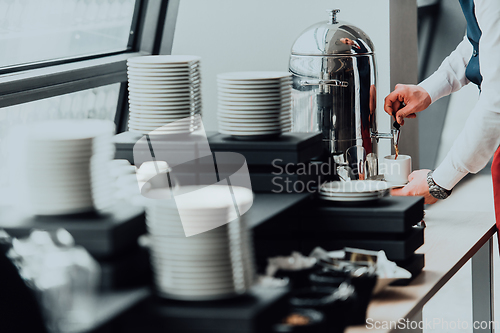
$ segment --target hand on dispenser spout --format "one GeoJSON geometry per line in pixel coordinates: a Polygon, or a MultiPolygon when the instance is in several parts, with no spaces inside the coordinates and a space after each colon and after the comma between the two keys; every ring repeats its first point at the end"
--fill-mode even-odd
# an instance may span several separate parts
{"type": "Polygon", "coordinates": [[[422,87],[415,85],[408,85],[398,84],[393,92],[390,93],[385,99],[384,106],[384,110],[391,116],[395,115],[396,120],[400,125],[404,125],[404,118],[416,118],[416,113],[425,110],[431,103],[431,98],[428,92],[422,87]],[[407,105],[400,109],[401,103],[405,103],[407,105]]]}
{"type": "Polygon", "coordinates": [[[396,196],[423,196],[425,199],[425,204],[435,204],[438,200],[430,194],[429,190],[429,186],[427,180],[427,175],[430,170],[423,169],[421,170],[417,170],[411,173],[408,178],[409,182],[407,185],[399,189],[395,189],[391,190],[391,195],[396,196]]]}

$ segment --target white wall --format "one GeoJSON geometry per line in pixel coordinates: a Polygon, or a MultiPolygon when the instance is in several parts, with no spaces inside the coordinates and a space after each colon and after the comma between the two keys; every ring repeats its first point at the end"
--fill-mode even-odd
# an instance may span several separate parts
{"type": "Polygon", "coordinates": [[[479,94],[479,90],[475,84],[469,84],[451,95],[449,106],[447,112],[439,146],[438,154],[435,167],[437,167],[444,159],[453,145],[454,142],[464,127],[472,109],[474,108],[478,100],[479,94]]]}
{"type": "MultiPolygon", "coordinates": [[[[288,71],[288,63],[291,47],[297,37],[309,26],[321,21],[326,21],[328,17],[326,9],[333,8],[340,8],[339,20],[347,21],[365,31],[372,39],[375,45],[378,65],[378,98],[379,130],[385,132],[390,130],[390,118],[383,111],[383,99],[395,84],[391,84],[390,53],[390,15],[411,3],[416,8],[415,0],[312,0],[181,0],[178,15],[172,50],[172,54],[193,54],[202,56],[203,111],[205,127],[209,130],[217,130],[216,110],[217,106],[216,74],[223,72],[257,70],[271,70],[288,71]]],[[[390,154],[390,144],[386,139],[381,146],[380,156],[390,154]]],[[[393,32],[403,29],[414,29],[416,39],[416,19],[414,27],[403,26],[405,22],[399,22],[402,27],[392,27],[393,32]]],[[[398,55],[408,59],[404,49],[398,55]]],[[[407,15],[412,15],[412,11],[408,12],[405,8],[407,15]]]]}

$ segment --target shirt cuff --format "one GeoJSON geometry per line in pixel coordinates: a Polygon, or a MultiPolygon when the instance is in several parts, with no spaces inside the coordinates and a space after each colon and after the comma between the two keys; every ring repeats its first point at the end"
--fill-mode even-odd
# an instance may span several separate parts
{"type": "Polygon", "coordinates": [[[435,73],[420,83],[419,86],[426,90],[429,94],[431,98],[431,102],[433,103],[439,99],[449,94],[450,90],[450,86],[448,80],[444,74],[439,72],[435,72],[435,73]]]}
{"type": "Polygon", "coordinates": [[[448,158],[446,158],[433,173],[433,179],[436,184],[448,190],[450,190],[464,177],[469,173],[467,172],[463,172],[456,169],[448,158]]]}

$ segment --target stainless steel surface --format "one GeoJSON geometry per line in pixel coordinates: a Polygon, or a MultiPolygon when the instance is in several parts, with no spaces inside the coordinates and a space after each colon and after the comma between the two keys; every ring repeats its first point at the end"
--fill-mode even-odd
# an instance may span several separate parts
{"type": "Polygon", "coordinates": [[[348,82],[344,81],[336,80],[302,80],[299,85],[305,86],[309,86],[318,85],[316,86],[322,85],[337,86],[344,87],[348,87],[348,82]]]}
{"type": "Polygon", "coordinates": [[[392,134],[393,138],[392,138],[394,145],[399,145],[400,134],[400,130],[398,129],[393,129],[391,130],[392,134]]]}
{"type": "Polygon", "coordinates": [[[366,176],[368,180],[372,180],[377,179],[378,174],[378,160],[376,155],[372,153],[367,155],[366,160],[366,176]]]}
{"type": "Polygon", "coordinates": [[[333,23],[331,17],[329,21],[320,22],[308,28],[298,37],[293,46],[291,51],[292,55],[314,56],[337,55],[361,55],[374,54],[375,49],[371,40],[367,34],[360,29],[344,21],[337,21],[335,12],[335,20],[333,23]]]}
{"type": "Polygon", "coordinates": [[[365,166],[366,160],[366,155],[367,157],[366,150],[361,146],[352,146],[347,150],[346,154],[347,162],[353,171],[355,176],[356,176],[353,180],[357,179],[364,180],[366,179],[366,170],[365,166]]]}
{"type": "Polygon", "coordinates": [[[383,133],[373,132],[371,133],[371,137],[377,139],[390,139],[396,141],[394,142],[399,141],[399,136],[400,130],[394,129],[395,128],[391,129],[391,133],[383,133]]]}
{"type": "Polygon", "coordinates": [[[472,287],[473,309],[473,323],[485,323],[490,324],[486,328],[482,325],[477,327],[473,327],[473,333],[484,332],[494,332],[495,327],[494,322],[494,290],[492,280],[493,282],[493,263],[492,259],[493,247],[493,240],[491,237],[476,253],[472,258],[472,287]]]}
{"type": "MultiPolygon", "coordinates": [[[[379,134],[377,130],[376,113],[376,63],[373,43],[366,33],[353,25],[337,20],[338,10],[330,10],[330,20],[312,25],[299,36],[292,47],[289,69],[293,76],[293,104],[292,109],[293,119],[292,132],[322,132],[327,156],[345,154],[349,148],[356,146],[363,147],[366,154],[377,154],[378,139],[384,137],[393,138],[392,134],[379,134]]],[[[364,167],[357,170],[364,171],[364,167]]]]}

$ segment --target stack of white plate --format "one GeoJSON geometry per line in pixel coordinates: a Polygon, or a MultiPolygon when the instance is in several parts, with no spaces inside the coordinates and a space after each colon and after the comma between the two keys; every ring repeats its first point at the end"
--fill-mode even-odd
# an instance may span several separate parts
{"type": "Polygon", "coordinates": [[[268,136],[277,135],[291,130],[291,74],[287,72],[236,72],[232,73],[219,74],[217,79],[218,87],[218,125],[220,133],[243,138],[250,138],[258,136],[268,136]]]}
{"type": "Polygon", "coordinates": [[[321,199],[332,201],[345,202],[364,202],[377,200],[390,194],[390,186],[387,182],[381,181],[359,180],[354,181],[334,181],[323,184],[319,190],[319,195],[321,199]]]}
{"type": "Polygon", "coordinates": [[[196,114],[201,114],[201,90],[200,57],[194,56],[167,55],[163,56],[146,56],[131,58],[127,61],[128,67],[129,113],[129,130],[145,134],[169,124],[169,126],[155,131],[156,134],[173,134],[188,133],[197,126],[192,117],[196,114]]]}
{"type": "MultiPolygon", "coordinates": [[[[244,216],[235,220],[236,216],[230,216],[234,208],[233,203],[221,199],[225,196],[218,192],[228,191],[227,186],[212,185],[210,191],[211,197],[206,197],[206,189],[202,200],[194,200],[191,205],[179,207],[173,200],[157,200],[147,207],[146,221],[150,237],[151,258],[156,288],[161,297],[184,300],[212,300],[232,297],[246,292],[253,285],[254,273],[253,252],[249,233],[244,222],[244,216]],[[197,229],[200,233],[186,238],[185,231],[188,225],[191,232],[197,229]],[[207,226],[214,223],[221,226],[207,231],[207,226]],[[219,223],[229,220],[234,220],[229,223],[219,223]]],[[[253,195],[250,190],[239,187],[232,187],[235,197],[239,198],[238,206],[251,204],[253,195]]]]}
{"type": "Polygon", "coordinates": [[[63,120],[40,123],[24,126],[15,132],[17,156],[11,162],[13,173],[18,176],[16,183],[23,206],[36,215],[52,215],[71,214],[108,208],[113,202],[113,183],[109,173],[109,164],[114,155],[114,147],[111,140],[114,133],[114,123],[107,121],[86,119],[88,120],[63,120]]]}

